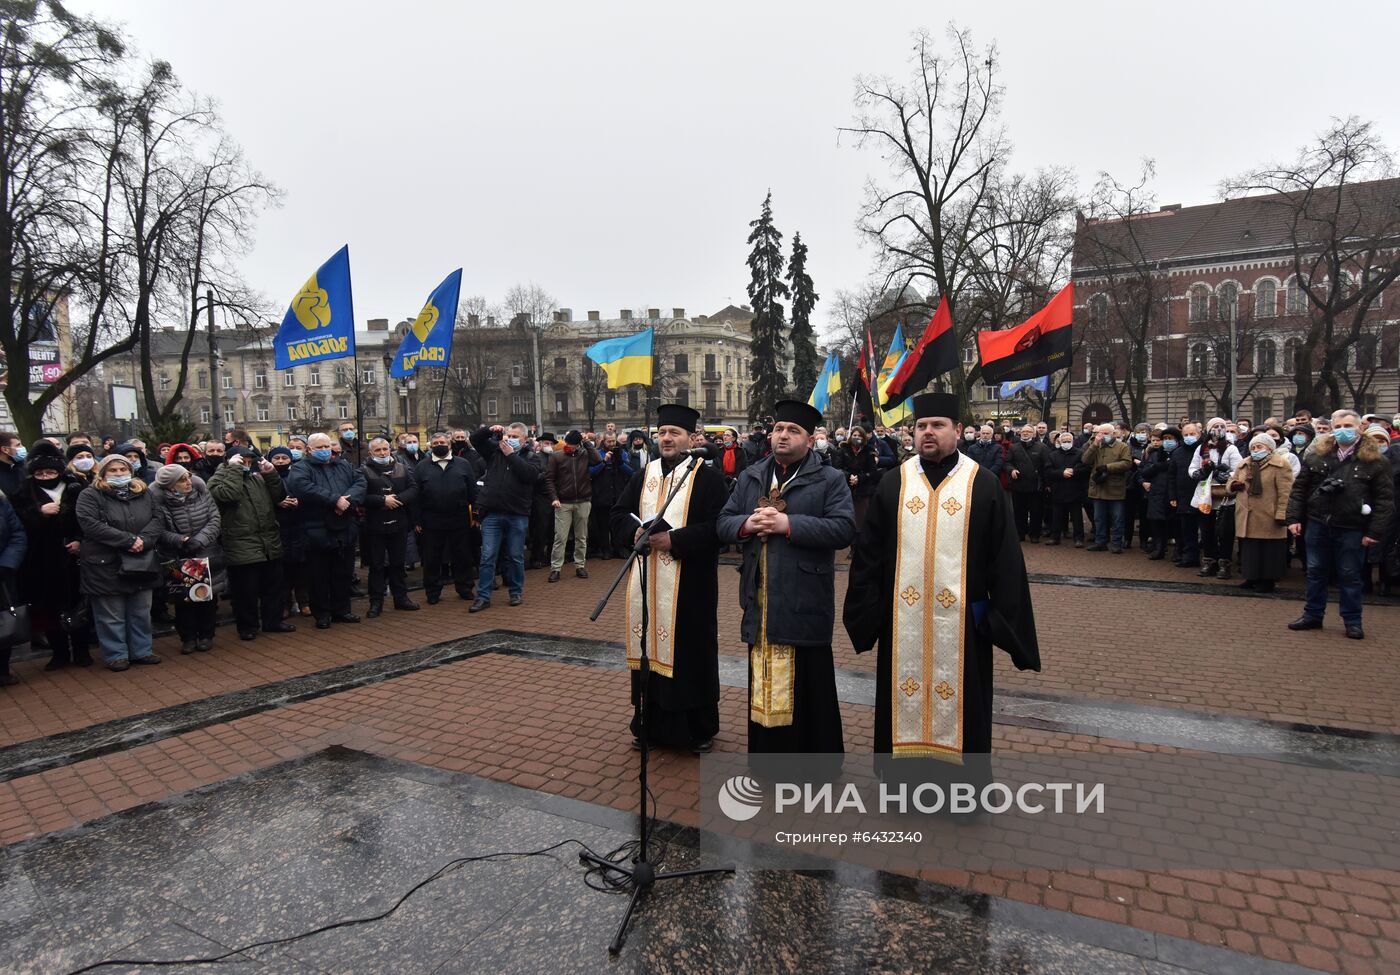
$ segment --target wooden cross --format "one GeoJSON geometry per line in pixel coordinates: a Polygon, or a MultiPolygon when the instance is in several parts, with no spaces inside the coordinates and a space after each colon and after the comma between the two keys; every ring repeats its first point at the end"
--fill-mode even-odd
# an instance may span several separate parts
{"type": "Polygon", "coordinates": [[[756,509],[771,508],[781,513],[786,511],[787,505],[786,501],[781,498],[781,489],[774,487],[767,496],[761,496],[758,500],[756,509]]]}

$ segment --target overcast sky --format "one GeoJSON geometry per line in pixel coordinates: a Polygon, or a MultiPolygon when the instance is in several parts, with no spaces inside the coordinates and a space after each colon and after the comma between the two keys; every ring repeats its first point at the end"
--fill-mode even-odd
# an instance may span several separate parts
{"type": "MultiPolygon", "coordinates": [[[[1388,44],[1400,26],[1400,7],[1376,3],[1329,24],[1317,4],[919,3],[782,2],[626,3],[324,2],[320,0],[69,0],[73,8],[122,25],[145,54],[170,60],[186,86],[219,100],[227,129],[258,168],[286,191],[285,206],[264,216],[243,272],[281,310],[313,269],[346,241],[351,249],[357,319],[412,317],[446,272],[464,266],[463,292],[498,300],[513,283],[535,281],[580,317],[591,308],[613,317],[621,307],[684,307],[691,315],[746,301],[748,226],[769,187],[786,248],[796,230],[810,246],[810,272],[823,299],[861,284],[873,262],[854,228],[865,178],[882,164],[835,131],[850,120],[853,77],[860,73],[907,73],[911,32],[922,26],[940,32],[950,18],[998,47],[1015,168],[1069,165],[1086,191],[1101,170],[1131,176],[1145,156],[1157,160],[1159,202],[1200,203],[1216,200],[1220,179],[1267,160],[1289,157],[1335,114],[1376,120],[1388,141],[1400,141],[1400,111],[1388,44]]],[[[817,305],[819,326],[832,304],[817,305]]]]}

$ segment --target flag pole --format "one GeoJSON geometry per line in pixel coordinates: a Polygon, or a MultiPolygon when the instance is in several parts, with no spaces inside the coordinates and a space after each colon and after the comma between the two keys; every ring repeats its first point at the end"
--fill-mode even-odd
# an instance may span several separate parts
{"type": "Polygon", "coordinates": [[[436,410],[434,431],[441,430],[441,418],[447,380],[447,373],[450,366],[444,367],[440,387],[436,410]]]}

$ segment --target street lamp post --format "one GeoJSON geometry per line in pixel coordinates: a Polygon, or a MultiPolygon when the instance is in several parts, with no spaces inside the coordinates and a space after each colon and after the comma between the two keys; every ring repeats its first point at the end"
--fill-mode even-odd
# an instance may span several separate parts
{"type": "Polygon", "coordinates": [[[223,432],[222,411],[220,401],[220,380],[218,368],[218,354],[215,331],[214,312],[214,298],[212,289],[207,289],[206,296],[207,329],[211,402],[211,434],[213,440],[222,440],[223,432]]]}
{"type": "Polygon", "coordinates": [[[392,353],[386,351],[383,357],[386,384],[385,397],[385,411],[386,420],[385,425],[388,438],[392,444],[393,438],[393,401],[397,388],[393,379],[390,375],[394,357],[392,353]]]}

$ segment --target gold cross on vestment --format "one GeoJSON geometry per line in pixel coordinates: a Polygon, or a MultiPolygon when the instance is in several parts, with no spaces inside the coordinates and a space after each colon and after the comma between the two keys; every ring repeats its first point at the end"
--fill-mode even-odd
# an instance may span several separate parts
{"type": "Polygon", "coordinates": [[[912,607],[921,597],[920,592],[911,585],[900,593],[900,597],[905,600],[908,605],[912,607]]]}
{"type": "Polygon", "coordinates": [[[906,677],[905,681],[900,684],[900,688],[908,697],[912,697],[918,690],[920,686],[920,682],[912,677],[906,677]]]}
{"type": "Polygon", "coordinates": [[[950,516],[956,515],[963,507],[955,498],[950,497],[945,500],[941,506],[950,516]]]}
{"type": "Polygon", "coordinates": [[[957,598],[948,587],[944,587],[941,591],[936,594],[936,599],[944,609],[947,609],[957,602],[957,598]]]}
{"type": "Polygon", "coordinates": [[[905,506],[912,514],[917,515],[922,511],[925,505],[922,499],[916,496],[910,499],[905,506]]]}
{"type": "Polygon", "coordinates": [[[935,686],[934,690],[945,702],[955,695],[955,691],[946,680],[942,680],[939,684],[935,686]]]}

